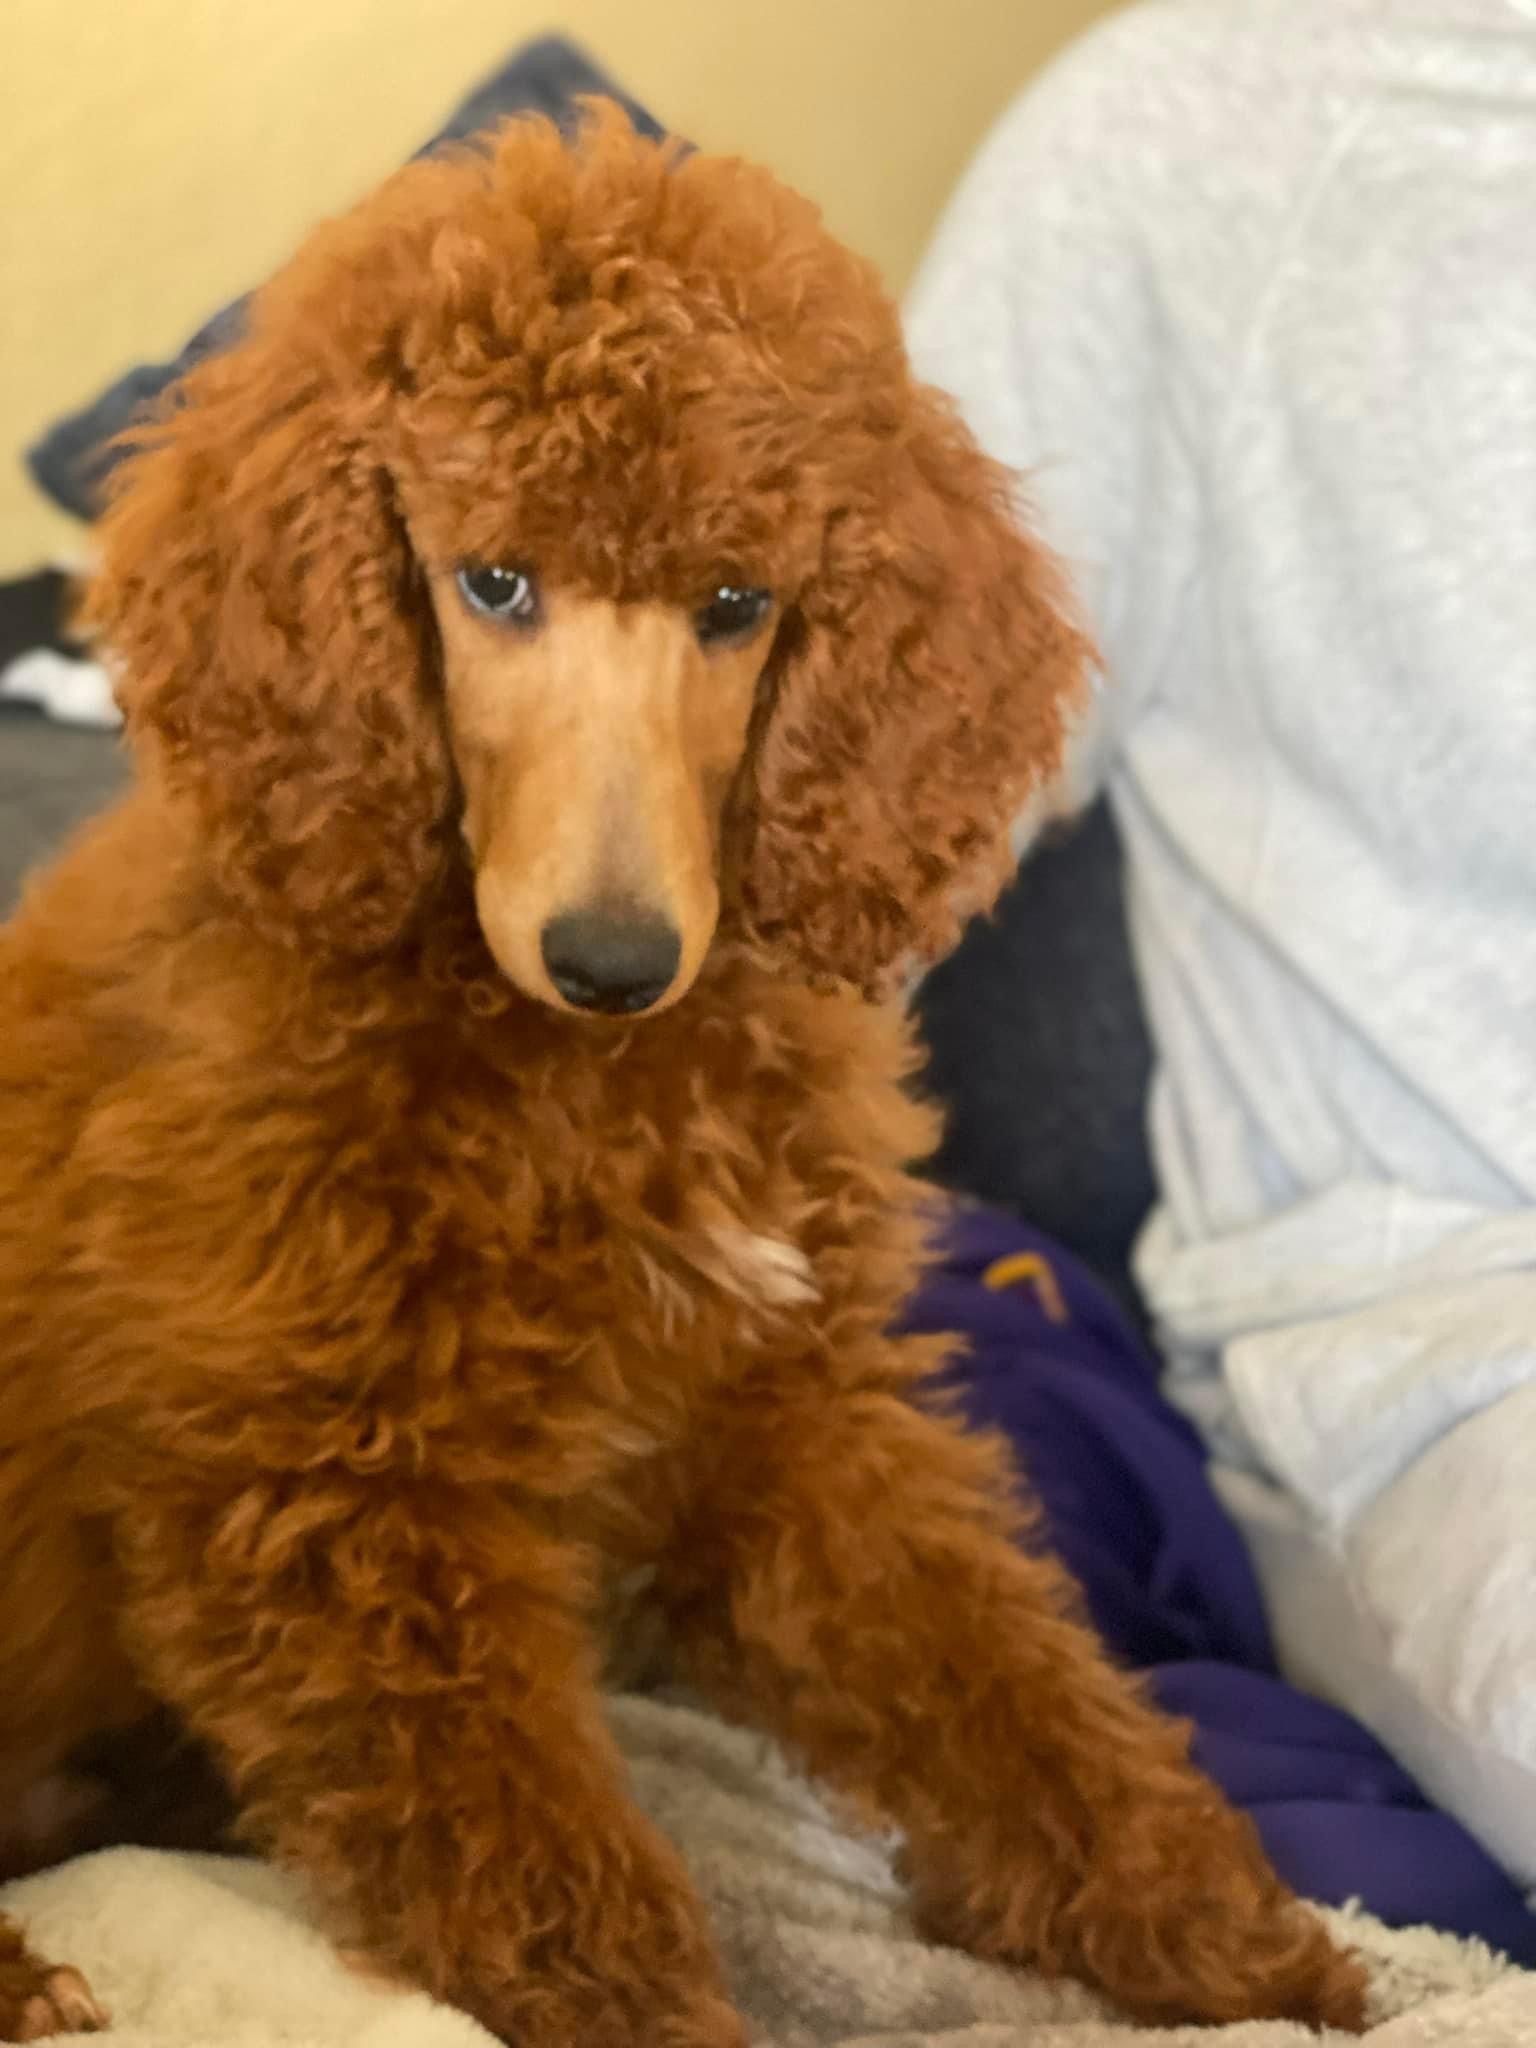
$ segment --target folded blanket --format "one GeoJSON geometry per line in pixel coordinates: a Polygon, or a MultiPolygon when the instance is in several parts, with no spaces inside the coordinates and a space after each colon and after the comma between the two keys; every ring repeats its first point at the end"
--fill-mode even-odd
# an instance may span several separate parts
{"type": "MultiPolygon", "coordinates": [[[[640,1801],[682,1847],[714,1915],[735,1993],[765,2048],[1144,2048],[1303,2048],[1317,2038],[1289,2022],[1149,2033],[1117,2018],[1087,1990],[993,1967],[924,1943],[913,1931],[883,1845],[843,1834],[813,1794],[758,1740],[679,1705],[625,1698],[612,1711],[640,1801]]],[[[315,1926],[297,1885],[256,1863],[118,1850],[76,1863],[10,1888],[4,1902],[24,1917],[44,1951],[80,1964],[114,2014],[114,2048],[472,2048],[488,2037],[463,2015],[350,1975],[315,1926]]],[[[1421,1930],[1390,1932],[1362,1916],[1332,1914],[1336,1927],[1365,1953],[1373,1974],[1373,2048],[1524,2048],[1536,2039],[1536,1976],[1513,1969],[1480,1945],[1421,1930]]]]}

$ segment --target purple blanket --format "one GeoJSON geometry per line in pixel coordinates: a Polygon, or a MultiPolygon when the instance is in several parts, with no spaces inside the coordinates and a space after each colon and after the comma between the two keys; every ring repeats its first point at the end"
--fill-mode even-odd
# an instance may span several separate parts
{"type": "Polygon", "coordinates": [[[1048,1239],[990,1211],[966,1210],[947,1229],[944,1254],[908,1310],[910,1328],[962,1333],[969,1345],[953,1374],[971,1419],[1007,1433],[1043,1507],[1050,1540],[1078,1578],[1099,1629],[1123,1663],[1145,1670],[1161,1703],[1193,1722],[1200,1765],[1255,1819],[1276,1867],[1301,1895],[1333,1905],[1357,1899],[1389,1925],[1429,1924],[1482,1939],[1520,1963],[1536,1965],[1536,1922],[1513,1883],[1457,1822],[1430,1805],[1416,1785],[1357,1721],[1291,1688],[1278,1676],[1258,1587],[1242,1543],[1208,1482],[1200,1440],[1159,1394],[1156,1363],[1116,1305],[1082,1267],[1048,1239]]]}

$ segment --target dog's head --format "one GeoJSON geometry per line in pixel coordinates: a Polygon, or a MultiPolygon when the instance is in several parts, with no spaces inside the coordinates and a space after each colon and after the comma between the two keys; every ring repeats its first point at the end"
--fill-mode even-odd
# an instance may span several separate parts
{"type": "Polygon", "coordinates": [[[808,204],[741,163],[659,151],[606,111],[574,150],[537,122],[510,125],[487,152],[415,164],[310,243],[257,301],[248,338],[193,372],[132,463],[107,523],[93,615],[118,659],[129,725],[173,797],[192,805],[217,885],[269,934],[318,950],[364,953],[398,944],[454,877],[471,882],[483,938],[504,974],[528,995],[561,1008],[637,1013],[680,998],[723,928],[804,975],[879,991],[908,963],[939,951],[1007,871],[1007,824],[1053,769],[1084,654],[1043,558],[1011,521],[1005,484],[938,398],[912,382],[894,314],[868,268],[828,237],[808,204]]]}

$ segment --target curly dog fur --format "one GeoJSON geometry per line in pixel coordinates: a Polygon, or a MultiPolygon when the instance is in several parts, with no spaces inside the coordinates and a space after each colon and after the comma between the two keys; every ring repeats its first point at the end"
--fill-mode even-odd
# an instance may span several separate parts
{"type": "MultiPolygon", "coordinates": [[[[18,1814],[58,1813],[36,1854],[71,1848],[70,1756],[168,1706],[218,1757],[252,1840],[307,1874],[348,1951],[462,2006],[519,2048],[722,2048],[742,2042],[701,1908],[673,1851],[632,1806],[600,1705],[603,1622],[640,1588],[678,1670],[728,1711],[758,1721],[861,1810],[902,1827],[914,1896],[938,1933],[989,1954],[1091,1979],[1139,2016],[1360,2021],[1360,1975],[1270,1872],[1252,1833],[1186,1761],[1186,1737],[1104,1660],[1056,1563],[1021,1543],[1016,1481],[997,1444],[965,1436],[923,1392],[935,1346],[888,1332],[922,1253],[921,1191],[905,1169],[934,1142],[893,987],[995,889],[1008,864],[1006,823],[1051,773],[1084,654],[1041,556],[1009,520],[1006,483],[905,366],[897,322],[867,268],[826,237],[810,207],[752,168],[644,145],[610,112],[570,151],[545,126],[514,125],[483,152],[415,165],[310,243],[260,299],[249,337],[195,372],[128,468],[93,601],[140,759],[137,789],[39,880],[0,942],[0,1792],[18,1866],[18,1814]],[[588,1015],[590,988],[547,964],[552,920],[669,931],[670,965],[627,1015],[588,1015]],[[504,617],[467,602],[466,564],[527,599],[504,617]],[[717,591],[763,592],[704,632],[717,591]]],[[[35,1960],[11,1927],[0,1950],[0,2038],[91,2019],[85,1987],[35,1960]]]]}

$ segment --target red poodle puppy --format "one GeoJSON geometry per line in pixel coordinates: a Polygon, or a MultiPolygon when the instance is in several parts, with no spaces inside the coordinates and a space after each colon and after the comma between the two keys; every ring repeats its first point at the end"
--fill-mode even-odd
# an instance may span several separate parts
{"type": "MultiPolygon", "coordinates": [[[[912,1890],[930,1928],[981,1953],[1087,1978],[1148,2019],[1272,2014],[1358,2024],[1361,1975],[1269,1870],[1252,1833],[1186,1761],[1186,1738],[1104,1660],[1056,1563],[1022,1546],[1006,1459],[924,1401],[934,1344],[888,1333],[920,1258],[920,1191],[904,1170],[934,1142],[899,1005],[878,1000],[998,887],[1010,821],[1051,772],[1085,655],[1039,553],[1010,524],[1005,482],[906,366],[897,322],[868,268],[826,237],[811,207],[740,163],[658,151],[609,115],[570,151],[547,126],[511,126],[487,152],[416,164],[312,242],[259,300],[248,339],[196,371],[127,471],[94,600],[141,765],[137,790],[36,884],[0,951],[0,1817],[45,1813],[78,1744],[168,1704],[220,1759],[252,1839],[306,1875],[351,1950],[465,2008],[518,2048],[729,2048],[744,2038],[679,1858],[631,1803],[600,1699],[604,1637],[619,1589],[642,1586],[680,1674],[904,1835],[912,1890]]],[[[0,1939],[0,2039],[99,2018],[80,1978],[37,1961],[12,1927],[0,1939]]]]}

